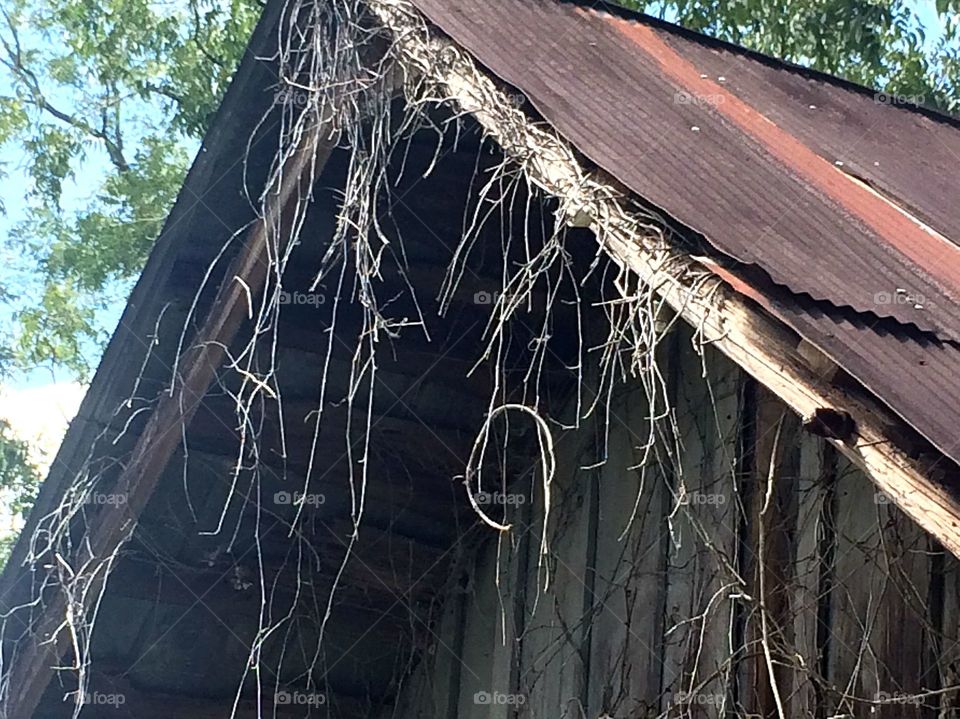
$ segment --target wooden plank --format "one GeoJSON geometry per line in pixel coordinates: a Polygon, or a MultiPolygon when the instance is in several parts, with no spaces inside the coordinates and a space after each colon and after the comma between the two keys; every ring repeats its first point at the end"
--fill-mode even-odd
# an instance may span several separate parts
{"type": "Polygon", "coordinates": [[[797,477],[800,459],[799,450],[800,420],[773,395],[758,386],[751,416],[744,419],[754,423],[750,435],[753,443],[751,469],[742,482],[751,486],[748,509],[749,539],[744,545],[747,592],[753,599],[744,633],[746,655],[742,663],[743,675],[739,700],[750,711],[764,717],[778,717],[785,713],[789,703],[792,680],[790,668],[795,659],[789,649],[794,643],[790,586],[794,580],[794,529],[796,522],[797,477]]]}
{"type": "Polygon", "coordinates": [[[797,509],[794,522],[795,548],[792,560],[794,576],[790,600],[793,617],[793,648],[795,653],[788,705],[791,716],[817,716],[817,689],[811,678],[812,673],[817,672],[820,664],[817,625],[821,610],[821,587],[827,583],[833,534],[832,521],[829,514],[832,501],[832,475],[829,470],[829,459],[825,458],[825,445],[820,439],[804,433],[799,438],[799,469],[797,485],[797,509]]]}
{"type": "MultiPolygon", "coordinates": [[[[431,636],[427,637],[423,655],[410,677],[403,683],[394,712],[391,716],[407,719],[457,719],[460,677],[464,670],[461,659],[463,652],[463,633],[466,597],[462,592],[463,587],[456,583],[444,599],[437,622],[431,625],[431,636]]],[[[463,566],[457,568],[461,578],[465,577],[463,566]]]]}
{"type": "Polygon", "coordinates": [[[930,565],[927,535],[908,519],[854,467],[845,463],[839,478],[837,498],[838,543],[831,594],[830,659],[828,678],[837,695],[849,694],[854,698],[838,706],[858,717],[890,717],[918,719],[924,715],[923,702],[914,697],[938,686],[938,675],[929,672],[933,639],[929,601],[930,565]]]}
{"type": "Polygon", "coordinates": [[[496,549],[488,542],[485,547],[476,557],[477,563],[472,573],[470,593],[466,595],[466,619],[463,629],[462,653],[458,658],[461,664],[458,692],[459,710],[457,716],[466,719],[479,719],[483,717],[503,719],[508,706],[494,702],[494,698],[510,693],[509,685],[502,676],[496,676],[494,671],[495,657],[500,640],[501,610],[496,583],[497,565],[496,549]]]}
{"type": "Polygon", "coordinates": [[[682,502],[668,526],[671,533],[665,579],[667,586],[662,709],[694,716],[717,717],[731,707],[733,674],[731,651],[731,629],[737,589],[729,567],[736,565],[740,514],[737,445],[741,413],[741,373],[719,353],[708,351],[705,378],[700,358],[689,347],[690,331],[684,327],[674,362],[679,363],[675,406],[680,435],[679,475],[673,479],[671,511],[682,497],[682,502]]]}
{"type": "Polygon", "coordinates": [[[595,464],[597,453],[591,420],[579,430],[572,430],[555,439],[557,451],[557,474],[554,480],[549,532],[550,542],[550,559],[546,565],[550,573],[550,589],[543,591],[544,576],[538,569],[542,515],[542,492],[537,491],[530,534],[528,567],[526,582],[525,627],[520,654],[519,693],[525,697],[525,711],[535,717],[581,716],[586,695],[589,654],[588,624],[591,618],[592,572],[590,561],[594,525],[591,514],[596,511],[595,496],[591,489],[592,471],[581,468],[595,464]]]}
{"type": "Polygon", "coordinates": [[[881,517],[885,557],[882,564],[891,579],[881,608],[884,631],[875,634],[875,648],[881,668],[881,698],[892,700],[891,704],[881,707],[880,716],[904,719],[920,719],[925,716],[924,706],[935,707],[934,703],[918,697],[930,689],[939,689],[935,672],[929,672],[932,635],[930,596],[930,565],[929,536],[890,502],[883,506],[881,517]]]}
{"type": "Polygon", "coordinates": [[[849,463],[842,461],[838,469],[836,504],[837,545],[830,599],[828,682],[832,688],[828,706],[856,717],[867,717],[870,709],[861,703],[841,699],[845,695],[873,698],[881,688],[880,668],[874,649],[873,635],[877,632],[888,631],[880,611],[888,580],[881,568],[882,547],[878,514],[882,509],[876,502],[876,492],[849,463]]]}
{"type": "MultiPolygon", "coordinates": [[[[305,475],[279,464],[261,463],[256,472],[242,471],[237,486],[238,494],[232,493],[235,458],[190,450],[184,481],[183,457],[178,454],[155,496],[165,501],[148,511],[152,536],[184,561],[214,551],[229,540],[208,534],[216,528],[225,505],[230,502],[224,526],[234,526],[242,513],[252,522],[262,509],[283,522],[292,522],[298,510],[292,501],[295,495],[304,492],[315,495],[303,510],[307,516],[330,524],[335,518],[350,516],[351,495],[346,461],[341,461],[342,469],[330,464],[305,490],[305,475]],[[261,505],[240,500],[248,488],[255,489],[264,500],[261,505]],[[189,492],[196,516],[184,511],[184,484],[189,492]]],[[[374,530],[390,531],[398,537],[415,540],[431,547],[447,547],[455,540],[457,516],[471,522],[470,509],[461,483],[446,478],[420,482],[423,476],[418,473],[411,475],[385,460],[370,463],[367,479],[368,504],[364,524],[374,530]],[[430,502],[423,501],[424,491],[429,492],[430,502]]]]}
{"type": "Polygon", "coordinates": [[[594,602],[598,607],[592,618],[588,716],[646,716],[658,708],[662,669],[662,613],[653,609],[663,606],[666,538],[667,491],[654,454],[646,463],[645,477],[641,478],[642,448],[648,441],[649,422],[646,396],[640,381],[636,380],[616,391],[611,405],[607,460],[599,470],[596,570],[594,602]]]}
{"type": "MultiPolygon", "coordinates": [[[[943,559],[943,597],[942,614],[938,623],[940,631],[940,639],[936,654],[937,667],[940,687],[960,687],[960,561],[948,553],[943,559]]],[[[960,715],[960,692],[955,689],[946,693],[938,698],[939,710],[938,716],[942,719],[957,719],[960,715]]]]}
{"type": "MultiPolygon", "coordinates": [[[[128,537],[181,439],[180,429],[189,422],[224,358],[225,350],[247,317],[249,293],[255,293],[263,287],[269,267],[269,238],[272,225],[289,226],[291,219],[291,203],[299,201],[309,192],[314,170],[322,167],[333,146],[327,135],[329,129],[314,127],[288,161],[279,186],[267,192],[268,204],[267,216],[252,229],[240,255],[233,261],[211,311],[180,363],[181,373],[171,391],[160,398],[123,471],[106,493],[126,497],[126,503],[106,507],[78,545],[84,547],[94,564],[105,562],[128,537]]],[[[20,644],[9,677],[10,695],[7,702],[7,719],[27,719],[32,716],[41,696],[62,656],[68,651],[70,639],[67,631],[59,631],[67,612],[66,599],[58,591],[44,607],[29,637],[20,644]]]]}

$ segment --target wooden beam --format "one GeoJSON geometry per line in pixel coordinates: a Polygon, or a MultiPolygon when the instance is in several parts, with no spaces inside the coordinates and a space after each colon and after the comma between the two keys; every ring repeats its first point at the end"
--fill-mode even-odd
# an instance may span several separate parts
{"type": "Polygon", "coordinates": [[[758,600],[758,612],[749,611],[747,642],[751,643],[747,658],[743,660],[745,678],[739,702],[761,717],[778,717],[780,706],[789,706],[791,679],[790,658],[777,655],[778,648],[791,644],[783,632],[788,631],[792,620],[789,589],[792,583],[792,563],[791,528],[797,523],[791,512],[796,497],[801,430],[800,419],[786,408],[780,400],[763,387],[758,387],[752,415],[744,419],[753,424],[752,473],[743,480],[752,484],[749,511],[749,550],[743,558],[748,568],[747,592],[758,600]]]}
{"type": "MultiPolygon", "coordinates": [[[[470,451],[475,435],[457,426],[443,426],[434,422],[428,425],[414,417],[396,416],[401,412],[413,414],[385,391],[386,403],[393,399],[395,414],[369,414],[360,411],[348,412],[345,407],[329,404],[325,407],[320,432],[320,440],[335,437],[336,441],[318,449],[314,461],[346,466],[346,430],[349,421],[356,462],[368,424],[371,440],[371,462],[376,462],[379,455],[402,458],[411,469],[419,465],[443,482],[462,470],[470,451]]],[[[211,397],[197,413],[197,421],[191,429],[192,438],[187,439],[198,446],[207,446],[213,451],[232,448],[239,442],[240,432],[236,430],[235,403],[229,396],[211,397]]],[[[283,404],[283,434],[286,444],[286,463],[297,469],[305,469],[315,431],[317,401],[285,397],[283,404]]],[[[262,455],[282,456],[284,448],[280,436],[280,413],[277,403],[271,402],[253,416],[265,421],[265,427],[260,438],[262,455]]],[[[476,410],[477,420],[482,420],[482,412],[476,410]]],[[[414,400],[408,397],[404,400],[413,404],[414,400]]]]}
{"type": "Polygon", "coordinates": [[[768,388],[802,417],[808,417],[825,408],[850,414],[858,433],[846,439],[829,439],[913,520],[944,544],[955,556],[960,557],[960,504],[952,493],[929,477],[888,435],[884,428],[904,423],[863,389],[845,389],[826,381],[812,368],[799,350],[796,334],[751,301],[723,287],[701,281],[711,273],[670,239],[646,230],[652,221],[639,215],[613,179],[586,171],[573,148],[549,128],[528,122],[510,102],[505,92],[462,49],[446,38],[423,30],[430,25],[411,5],[395,0],[369,0],[370,8],[394,34],[396,46],[408,68],[417,70],[438,85],[447,97],[476,119],[508,155],[520,163],[532,181],[561,202],[558,212],[573,224],[590,225],[609,256],[658,292],[685,320],[698,329],[704,344],[713,345],[768,388]]]}
{"type": "MultiPolygon", "coordinates": [[[[274,225],[290,227],[293,206],[310,192],[310,181],[323,166],[333,147],[329,128],[316,126],[306,133],[297,150],[290,155],[275,186],[268,187],[266,216],[251,229],[242,250],[229,267],[210,312],[191,345],[180,358],[181,373],[175,378],[172,390],[162,396],[137,442],[127,465],[107,493],[126,496],[126,504],[106,506],[75,546],[82,547],[103,577],[103,565],[129,536],[181,439],[181,428],[189,422],[224,360],[226,349],[247,317],[250,298],[263,288],[270,265],[270,236],[274,225]]],[[[28,719],[34,715],[43,692],[70,645],[69,633],[63,626],[68,611],[63,592],[56,592],[44,607],[30,633],[17,647],[8,679],[9,692],[4,719],[28,719]]]]}

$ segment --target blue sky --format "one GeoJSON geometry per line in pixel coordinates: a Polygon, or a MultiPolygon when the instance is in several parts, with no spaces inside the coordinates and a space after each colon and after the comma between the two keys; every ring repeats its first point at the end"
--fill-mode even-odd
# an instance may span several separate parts
{"type": "Polygon", "coordinates": [[[937,13],[934,0],[915,0],[910,4],[915,10],[921,24],[927,33],[926,42],[926,47],[932,47],[943,32],[937,31],[943,26],[937,13]]]}

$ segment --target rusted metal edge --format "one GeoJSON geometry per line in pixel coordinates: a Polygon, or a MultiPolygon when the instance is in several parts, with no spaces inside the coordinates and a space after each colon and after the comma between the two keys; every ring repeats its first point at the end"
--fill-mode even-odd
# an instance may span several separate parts
{"type": "MultiPolygon", "coordinates": [[[[827,72],[769,55],[759,51],[705,34],[685,27],[626,7],[607,0],[554,0],[559,3],[601,11],[629,22],[642,23],[648,26],[671,34],[686,41],[699,43],[707,47],[737,54],[764,65],[789,71],[804,78],[821,82],[871,98],[878,94],[872,88],[827,72]]],[[[904,111],[919,114],[941,123],[948,124],[960,129],[960,116],[950,114],[929,106],[907,101],[896,100],[890,104],[904,111]]]]}

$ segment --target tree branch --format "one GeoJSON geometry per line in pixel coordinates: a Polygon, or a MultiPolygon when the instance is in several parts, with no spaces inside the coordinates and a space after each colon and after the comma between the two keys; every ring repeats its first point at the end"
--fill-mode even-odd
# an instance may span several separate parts
{"type": "Polygon", "coordinates": [[[172,100],[182,107],[185,103],[184,98],[170,89],[161,85],[156,85],[152,83],[144,83],[143,87],[147,90],[172,100]]]}
{"type": "Polygon", "coordinates": [[[24,63],[22,48],[16,27],[7,11],[0,8],[12,39],[12,43],[0,34],[0,43],[6,55],[0,61],[27,90],[30,95],[28,102],[42,111],[103,143],[112,164],[121,172],[129,170],[130,166],[124,155],[118,127],[114,139],[106,132],[106,108],[104,108],[104,129],[97,129],[81,118],[63,111],[52,104],[43,92],[37,75],[24,63]]]}

